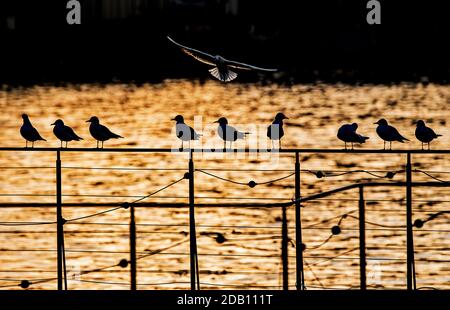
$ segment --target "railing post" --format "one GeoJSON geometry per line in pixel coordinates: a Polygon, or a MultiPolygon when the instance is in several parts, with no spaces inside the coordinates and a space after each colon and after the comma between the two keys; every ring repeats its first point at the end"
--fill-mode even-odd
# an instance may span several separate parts
{"type": "Polygon", "coordinates": [[[63,267],[65,274],[64,253],[64,232],[63,230],[64,220],[62,216],[62,188],[61,165],[61,160],[60,151],[57,151],[56,168],[56,203],[57,211],[56,209],[57,221],[57,284],[58,290],[63,290],[63,277],[64,279],[65,289],[67,289],[67,278],[63,276],[63,267]]]}
{"type": "MultiPolygon", "coordinates": [[[[296,232],[296,286],[297,290],[304,290],[305,288],[304,278],[303,259],[303,246],[302,239],[301,216],[301,207],[300,202],[297,201],[295,204],[295,210],[296,232]]],[[[299,152],[296,152],[295,155],[296,159],[295,166],[295,199],[298,200],[300,199],[300,167],[299,152]]]]}
{"type": "Polygon", "coordinates": [[[366,290],[367,286],[366,281],[366,253],[365,230],[365,208],[364,191],[364,187],[362,184],[359,188],[359,241],[360,263],[360,290],[366,290]]]}
{"type": "Polygon", "coordinates": [[[407,290],[412,290],[414,284],[414,288],[416,290],[415,284],[414,251],[413,235],[412,216],[412,174],[411,153],[407,152],[406,177],[406,208],[407,206],[406,215],[407,253],[407,290]],[[413,278],[414,279],[414,283],[413,285],[413,278]]]}
{"type": "Polygon", "coordinates": [[[130,281],[131,285],[130,289],[132,290],[136,290],[137,288],[136,275],[136,234],[135,213],[135,209],[134,205],[130,205],[130,228],[129,226],[130,233],[130,281]]]}
{"type": "Polygon", "coordinates": [[[189,215],[190,237],[190,262],[191,290],[200,289],[199,276],[197,251],[196,236],[195,211],[194,186],[194,173],[193,152],[194,151],[190,150],[189,163],[189,215]]]}
{"type": "Polygon", "coordinates": [[[283,272],[282,271],[283,281],[283,290],[288,290],[289,288],[289,283],[288,254],[288,230],[287,215],[286,208],[284,205],[282,208],[282,237],[281,248],[283,272]]]}

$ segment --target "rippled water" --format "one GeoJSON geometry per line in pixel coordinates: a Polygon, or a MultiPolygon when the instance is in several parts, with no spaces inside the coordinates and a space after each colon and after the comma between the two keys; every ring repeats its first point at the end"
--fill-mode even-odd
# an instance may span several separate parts
{"type": "MultiPolygon", "coordinates": [[[[95,141],[90,137],[86,120],[94,114],[115,132],[127,138],[106,143],[104,147],[178,147],[179,143],[173,133],[173,117],[179,113],[204,136],[195,147],[222,146],[215,132],[217,118],[225,116],[240,129],[253,132],[246,141],[240,141],[236,146],[265,147],[269,145],[265,136],[266,126],[277,112],[282,111],[289,117],[283,147],[343,148],[336,138],[337,127],[346,122],[358,122],[360,132],[371,137],[363,148],[376,149],[382,147],[382,142],[376,135],[374,122],[384,116],[412,141],[403,145],[395,143],[393,148],[414,149],[421,147],[414,137],[414,120],[423,119],[442,136],[431,148],[449,149],[450,89],[448,85],[427,85],[405,84],[392,86],[304,85],[285,86],[277,85],[200,83],[176,80],[153,85],[75,85],[64,87],[37,87],[0,91],[1,120],[0,145],[22,147],[24,143],[19,134],[22,113],[26,113],[48,142],[40,142],[35,146],[56,147],[60,144],[53,135],[50,124],[60,117],[86,140],[72,143],[68,147],[95,147],[95,141]]],[[[196,209],[200,278],[203,288],[230,289],[242,284],[249,288],[278,288],[281,284],[281,210],[274,208],[202,207],[196,209]],[[225,242],[216,242],[217,233],[223,234],[225,242]]],[[[62,156],[63,174],[63,203],[102,202],[120,203],[144,196],[182,177],[188,168],[186,154],[78,153],[63,152],[62,156]],[[108,170],[94,168],[123,168],[108,170]]],[[[358,235],[357,207],[358,192],[354,190],[317,201],[305,203],[302,213],[304,230],[306,286],[310,288],[357,288],[359,284],[358,235]],[[330,235],[330,228],[349,212],[340,225],[342,232],[321,245],[330,235]]],[[[65,243],[70,289],[129,289],[129,268],[116,267],[80,275],[86,271],[116,264],[128,255],[128,225],[130,211],[121,209],[107,214],[69,223],[65,227],[65,243]]],[[[138,282],[140,289],[189,288],[188,212],[185,208],[140,208],[136,211],[138,257],[149,251],[164,250],[138,260],[138,282]]],[[[367,224],[368,285],[372,288],[405,288],[406,276],[405,230],[397,227],[405,224],[405,188],[383,188],[366,189],[367,209],[366,220],[389,228],[367,224]]],[[[50,225],[0,226],[0,286],[16,285],[22,278],[34,282],[56,276],[56,227],[50,225]]],[[[55,202],[55,153],[0,152],[0,202],[55,202]]],[[[442,215],[415,232],[417,287],[450,288],[449,215],[442,215]]],[[[254,180],[260,183],[289,175],[294,167],[294,157],[289,154],[271,157],[267,154],[235,155],[222,158],[219,153],[195,157],[195,165],[221,177],[244,183],[254,180]]],[[[294,194],[293,177],[255,188],[223,181],[199,172],[195,176],[195,189],[198,203],[269,203],[291,200],[294,194]]],[[[376,170],[377,175],[404,169],[405,155],[335,154],[305,154],[301,156],[302,170],[376,170]]],[[[413,219],[426,219],[430,214],[448,209],[450,188],[414,188],[413,219]]],[[[357,173],[321,179],[306,171],[302,175],[302,196],[377,177],[364,173],[357,173]]],[[[28,222],[55,221],[55,211],[51,208],[4,208],[0,210],[0,222],[28,222]]],[[[414,168],[429,171],[450,171],[450,158],[443,155],[413,155],[414,168]]],[[[157,202],[187,202],[188,184],[183,181],[146,200],[157,202]]],[[[109,208],[66,208],[62,211],[66,219],[92,214],[109,208]]],[[[295,286],[295,247],[289,246],[290,285],[295,286]]],[[[55,280],[31,285],[29,289],[55,289],[55,280]]],[[[293,207],[288,210],[290,238],[295,239],[293,207]]],[[[439,179],[450,180],[450,173],[433,173],[439,179]]],[[[414,173],[414,180],[432,180],[421,173],[414,173]]],[[[393,181],[404,180],[405,174],[399,172],[393,181]]]]}

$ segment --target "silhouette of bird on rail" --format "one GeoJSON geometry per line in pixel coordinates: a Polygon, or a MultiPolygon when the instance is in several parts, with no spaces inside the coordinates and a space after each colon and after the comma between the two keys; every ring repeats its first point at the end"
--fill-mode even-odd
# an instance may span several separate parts
{"type": "Polygon", "coordinates": [[[337,134],[338,139],[344,141],[345,149],[346,151],[347,149],[346,143],[351,143],[351,149],[353,150],[354,146],[352,145],[355,143],[363,144],[369,137],[364,136],[360,134],[356,133],[358,126],[355,122],[351,124],[345,124],[340,127],[337,134]]]}
{"type": "Polygon", "coordinates": [[[251,70],[273,72],[277,71],[277,69],[270,69],[258,67],[251,65],[230,60],[224,58],[218,55],[214,56],[204,52],[182,45],[176,42],[169,37],[167,37],[169,41],[179,47],[185,53],[191,56],[197,60],[208,65],[213,66],[209,71],[214,77],[223,82],[228,82],[234,80],[238,74],[230,69],[251,70]]]}
{"type": "Polygon", "coordinates": [[[233,127],[228,125],[228,120],[224,117],[222,117],[213,123],[219,123],[218,130],[218,134],[220,137],[224,142],[224,149],[226,149],[226,142],[230,140],[230,150],[232,147],[232,142],[236,141],[238,139],[244,139],[246,135],[250,134],[250,132],[241,132],[237,130],[237,129],[233,127]]]}
{"type": "Polygon", "coordinates": [[[182,141],[181,148],[182,150],[184,147],[184,141],[188,141],[189,143],[189,150],[190,148],[190,141],[193,140],[199,140],[199,139],[202,135],[197,133],[193,128],[184,123],[184,117],[180,115],[178,115],[174,118],[170,120],[176,121],[176,136],[182,141]]]}
{"type": "Polygon", "coordinates": [[[83,138],[79,137],[74,131],[73,129],[68,126],[66,126],[62,120],[58,119],[52,124],[50,125],[54,125],[53,132],[58,139],[61,140],[61,149],[63,146],[63,141],[66,142],[66,149],[68,145],[68,142],[72,141],[76,141],[83,140],[83,138]]]}
{"type": "Polygon", "coordinates": [[[385,150],[385,145],[387,140],[390,144],[390,148],[388,149],[392,150],[392,142],[395,141],[399,142],[404,143],[404,141],[409,141],[409,140],[401,135],[395,127],[388,125],[388,123],[385,119],[381,119],[375,123],[373,124],[378,124],[376,131],[379,137],[383,140],[384,140],[384,148],[385,150]]]}
{"type": "Polygon", "coordinates": [[[41,140],[42,141],[46,141],[33,126],[31,123],[27,114],[22,114],[23,124],[20,129],[20,133],[25,140],[26,140],[26,144],[25,148],[29,147],[28,146],[28,142],[32,142],[32,149],[34,146],[34,142],[37,141],[41,140]]]}
{"type": "Polygon", "coordinates": [[[416,123],[416,127],[415,134],[416,138],[421,142],[422,146],[422,150],[424,149],[423,147],[424,143],[428,143],[428,150],[430,150],[430,143],[435,139],[443,135],[437,134],[436,134],[432,128],[426,126],[424,121],[419,119],[416,123]]]}
{"type": "Polygon", "coordinates": [[[99,140],[101,143],[101,148],[103,148],[104,141],[106,141],[110,139],[114,139],[123,138],[123,137],[112,132],[105,126],[100,124],[98,117],[94,116],[93,116],[88,120],[85,122],[90,122],[89,131],[91,134],[93,138],[97,140],[97,146],[95,147],[99,148],[99,140]]]}
{"type": "Polygon", "coordinates": [[[281,113],[277,113],[272,124],[268,126],[267,132],[267,136],[271,141],[272,150],[274,148],[274,144],[273,141],[278,139],[279,143],[279,149],[281,149],[281,139],[284,135],[283,124],[283,120],[289,118],[284,115],[284,114],[280,112],[281,113]]]}

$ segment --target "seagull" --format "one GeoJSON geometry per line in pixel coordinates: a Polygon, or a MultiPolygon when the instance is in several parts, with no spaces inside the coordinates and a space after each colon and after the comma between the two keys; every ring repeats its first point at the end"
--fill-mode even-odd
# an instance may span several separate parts
{"type": "Polygon", "coordinates": [[[193,140],[199,140],[199,139],[202,135],[197,133],[194,129],[186,124],[185,124],[183,116],[179,115],[178,115],[174,118],[170,120],[176,121],[176,135],[182,142],[181,149],[184,149],[183,145],[184,141],[189,141],[189,149],[190,147],[190,141],[193,140]]]}
{"type": "Polygon", "coordinates": [[[105,140],[106,141],[110,139],[114,139],[123,138],[123,137],[112,132],[105,126],[100,124],[99,121],[98,117],[94,116],[92,116],[89,120],[85,121],[91,123],[89,127],[89,130],[93,138],[97,140],[97,148],[99,148],[99,141],[101,141],[101,148],[103,148],[103,144],[105,140]]]}
{"type": "Polygon", "coordinates": [[[409,141],[408,139],[404,137],[399,133],[397,129],[392,126],[388,125],[388,123],[385,119],[381,119],[375,123],[373,124],[378,124],[376,131],[379,137],[384,140],[384,150],[385,148],[386,141],[389,141],[390,145],[390,151],[392,148],[392,143],[393,141],[397,141],[403,143],[405,142],[403,141],[409,141]]]}
{"type": "Polygon", "coordinates": [[[284,114],[280,112],[281,113],[277,113],[272,124],[268,126],[267,133],[267,137],[271,140],[272,148],[273,150],[274,146],[273,141],[275,140],[279,140],[279,147],[281,150],[281,139],[284,135],[283,124],[283,120],[289,118],[284,115],[284,114]]]}
{"type": "Polygon", "coordinates": [[[244,139],[246,134],[247,135],[251,133],[249,132],[241,132],[236,129],[233,127],[228,125],[228,120],[224,117],[222,117],[213,123],[219,123],[218,130],[218,134],[224,141],[224,149],[226,149],[226,141],[230,141],[230,150],[232,146],[232,142],[236,141],[238,139],[244,139]]]}
{"type": "Polygon", "coordinates": [[[25,140],[26,140],[26,144],[25,148],[29,147],[28,146],[28,144],[29,140],[32,144],[32,149],[34,146],[34,142],[39,140],[43,141],[47,141],[45,139],[41,137],[39,133],[32,125],[27,114],[22,114],[23,124],[20,129],[20,133],[25,140]]]}
{"type": "Polygon", "coordinates": [[[50,124],[55,126],[53,130],[53,132],[58,139],[61,140],[61,149],[63,146],[63,141],[67,142],[66,143],[66,147],[67,149],[68,142],[71,141],[76,141],[83,140],[83,138],[79,137],[73,130],[73,129],[68,126],[64,125],[64,123],[61,119],[57,119],[53,124],[50,124]]]}
{"type": "Polygon", "coordinates": [[[423,144],[426,143],[428,144],[428,150],[430,150],[430,145],[431,141],[443,135],[437,134],[436,134],[433,129],[430,128],[426,126],[424,121],[422,120],[418,120],[416,124],[415,136],[422,144],[422,151],[424,149],[423,144]]]}
{"type": "Polygon", "coordinates": [[[169,37],[167,37],[169,41],[179,47],[185,53],[191,56],[197,60],[208,65],[213,66],[209,71],[214,77],[223,82],[229,82],[233,80],[237,77],[237,73],[231,70],[230,68],[236,69],[247,70],[251,70],[271,72],[276,72],[278,69],[270,69],[258,67],[247,64],[225,59],[221,56],[218,55],[214,56],[204,52],[182,45],[176,42],[169,37]]]}
{"type": "Polygon", "coordinates": [[[356,132],[358,126],[355,122],[351,124],[345,124],[340,127],[337,134],[338,139],[344,141],[345,145],[345,150],[347,150],[347,146],[346,145],[347,143],[351,143],[351,148],[353,151],[353,143],[358,143],[363,144],[369,137],[364,136],[357,133],[356,132]]]}

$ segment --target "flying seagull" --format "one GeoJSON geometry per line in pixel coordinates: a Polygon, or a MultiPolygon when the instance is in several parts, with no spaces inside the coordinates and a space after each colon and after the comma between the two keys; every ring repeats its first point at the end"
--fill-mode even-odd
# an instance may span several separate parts
{"type": "Polygon", "coordinates": [[[98,117],[94,116],[92,116],[89,120],[85,121],[91,123],[89,127],[89,130],[93,138],[97,140],[97,148],[99,148],[99,141],[101,141],[101,148],[103,148],[104,141],[106,141],[110,139],[114,139],[123,138],[123,137],[112,132],[105,126],[100,124],[99,121],[98,117]]]}
{"type": "Polygon", "coordinates": [[[32,125],[27,114],[22,114],[23,124],[20,129],[20,133],[25,140],[26,140],[26,144],[25,148],[29,147],[28,146],[28,142],[32,142],[32,149],[34,146],[34,142],[39,140],[43,141],[47,141],[45,139],[41,137],[39,133],[32,125]]]}
{"type": "Polygon", "coordinates": [[[422,120],[418,120],[416,124],[415,136],[422,144],[422,151],[424,149],[423,144],[426,143],[428,144],[428,150],[430,150],[430,145],[431,141],[443,135],[437,134],[436,134],[432,128],[426,126],[424,121],[422,120]]]}
{"type": "Polygon", "coordinates": [[[358,126],[355,122],[351,124],[345,124],[340,127],[337,134],[338,139],[344,141],[345,146],[345,150],[347,150],[347,146],[346,145],[347,143],[351,143],[351,148],[353,151],[353,143],[357,143],[361,144],[366,142],[365,141],[370,138],[356,133],[358,126]]]}
{"type": "Polygon", "coordinates": [[[258,67],[251,65],[230,60],[228,60],[218,55],[214,56],[204,52],[182,45],[176,42],[169,37],[167,37],[169,41],[179,47],[185,53],[191,56],[197,60],[208,65],[213,66],[209,71],[213,76],[223,82],[228,82],[233,80],[237,77],[237,73],[230,69],[253,70],[259,71],[274,72],[278,69],[270,69],[258,67]]]}
{"type": "Polygon", "coordinates": [[[61,119],[57,119],[53,124],[50,125],[54,125],[53,132],[58,139],[61,140],[61,149],[63,146],[63,141],[66,142],[66,147],[67,149],[68,142],[71,141],[76,141],[83,140],[83,138],[79,137],[73,130],[73,129],[68,126],[64,125],[64,123],[61,119]]]}
{"type": "Polygon", "coordinates": [[[268,126],[267,133],[267,137],[271,140],[272,148],[273,150],[274,145],[273,141],[278,139],[279,143],[279,149],[281,149],[281,139],[284,135],[283,124],[283,120],[289,118],[284,115],[284,114],[280,112],[281,113],[277,113],[272,124],[268,126]]]}
{"type": "Polygon", "coordinates": [[[188,141],[189,143],[189,149],[190,147],[190,141],[193,140],[199,140],[199,139],[202,135],[197,133],[194,129],[186,124],[185,124],[183,116],[179,115],[178,115],[174,118],[170,120],[176,121],[176,136],[182,141],[181,148],[182,150],[184,147],[184,141],[188,141]]]}
{"type": "Polygon", "coordinates": [[[226,141],[230,141],[230,150],[232,146],[232,142],[236,141],[238,139],[244,139],[246,135],[250,134],[250,132],[241,132],[237,130],[237,129],[233,127],[228,125],[228,120],[224,117],[222,117],[213,123],[219,123],[218,130],[218,134],[224,141],[224,149],[226,149],[226,141]]]}
{"type": "Polygon", "coordinates": [[[392,148],[392,143],[393,141],[397,141],[403,143],[405,142],[403,141],[409,141],[409,140],[401,135],[395,127],[388,125],[388,123],[385,119],[381,119],[375,123],[373,123],[378,125],[376,129],[376,131],[379,137],[384,140],[384,148],[385,150],[385,145],[387,140],[390,144],[390,151],[392,148]]]}

